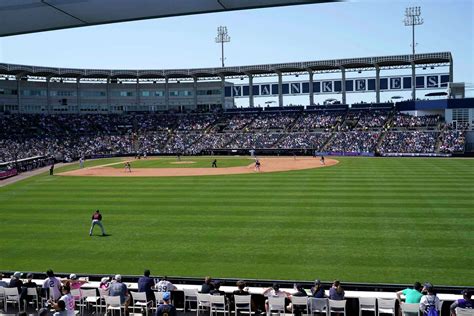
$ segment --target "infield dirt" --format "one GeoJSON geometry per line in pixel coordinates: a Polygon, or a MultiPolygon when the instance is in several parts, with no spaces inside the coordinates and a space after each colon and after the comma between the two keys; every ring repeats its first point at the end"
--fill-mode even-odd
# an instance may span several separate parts
{"type": "MultiPolygon", "coordinates": [[[[133,160],[124,160],[124,162],[129,161],[132,166],[132,171],[129,172],[123,169],[110,167],[112,164],[92,167],[64,172],[57,175],[64,176],[94,176],[117,177],[147,177],[192,176],[222,175],[235,174],[241,174],[256,173],[253,162],[246,166],[219,168],[133,168],[133,160]]],[[[325,165],[321,164],[319,158],[307,157],[264,157],[259,159],[261,164],[260,169],[260,173],[277,172],[318,168],[333,166],[339,162],[334,159],[325,159],[325,165]]],[[[113,164],[123,164],[122,162],[113,164]]]]}

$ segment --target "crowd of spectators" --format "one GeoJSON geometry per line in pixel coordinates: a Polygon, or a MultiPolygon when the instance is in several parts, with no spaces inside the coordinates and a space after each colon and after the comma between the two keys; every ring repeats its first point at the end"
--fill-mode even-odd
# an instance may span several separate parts
{"type": "Polygon", "coordinates": [[[248,126],[248,130],[286,130],[295,120],[299,116],[299,112],[287,112],[289,113],[284,112],[282,113],[278,112],[276,113],[271,113],[267,114],[265,113],[257,116],[248,126]]]}
{"type": "Polygon", "coordinates": [[[356,111],[349,111],[347,119],[351,119],[357,122],[356,127],[360,129],[369,128],[379,128],[384,126],[386,122],[390,115],[390,111],[386,110],[360,110],[356,111]]]}
{"type": "Polygon", "coordinates": [[[344,116],[346,112],[344,111],[313,111],[311,112],[304,112],[295,122],[293,126],[293,131],[303,131],[326,130],[333,129],[338,123],[342,122],[344,116]]]}
{"type": "Polygon", "coordinates": [[[254,132],[252,133],[245,133],[237,134],[235,138],[231,142],[227,144],[225,148],[230,149],[257,149],[257,148],[261,149],[274,148],[273,146],[278,140],[282,134],[276,133],[254,132]]]}
{"type": "Polygon", "coordinates": [[[463,151],[467,126],[458,125],[456,130],[453,126],[446,126],[442,132],[440,140],[440,148],[436,148],[437,125],[442,121],[439,115],[423,116],[413,116],[396,112],[393,117],[393,127],[416,128],[417,132],[395,132],[387,126],[392,113],[388,110],[363,110],[326,110],[261,113],[232,113],[144,114],[107,115],[99,114],[73,115],[2,115],[0,122],[0,162],[12,161],[35,156],[48,156],[63,161],[75,160],[86,156],[111,155],[124,155],[138,153],[158,154],[163,153],[183,153],[194,154],[215,149],[265,148],[284,149],[297,149],[322,148],[329,136],[329,132],[336,132],[326,151],[345,151],[374,152],[378,137],[383,130],[389,130],[379,152],[434,152],[438,150],[442,152],[454,152],[463,151]],[[434,132],[428,132],[422,127],[430,127],[434,132]]]}
{"type": "Polygon", "coordinates": [[[394,127],[403,127],[412,128],[421,127],[436,126],[442,122],[440,115],[435,115],[415,116],[407,114],[401,113],[397,113],[394,117],[393,122],[394,127]]]}
{"type": "Polygon", "coordinates": [[[385,136],[379,150],[382,153],[431,153],[435,152],[436,143],[438,134],[437,132],[413,131],[394,131],[392,132],[388,132],[385,136]]]}
{"type": "Polygon", "coordinates": [[[354,131],[344,132],[337,132],[332,139],[326,148],[326,151],[333,152],[360,153],[373,153],[377,144],[377,142],[380,136],[380,131],[354,131]]]}
{"type": "Polygon", "coordinates": [[[323,145],[325,144],[331,134],[329,133],[314,133],[304,132],[302,133],[296,133],[284,134],[277,143],[276,147],[282,149],[306,149],[321,150],[323,145]]]}

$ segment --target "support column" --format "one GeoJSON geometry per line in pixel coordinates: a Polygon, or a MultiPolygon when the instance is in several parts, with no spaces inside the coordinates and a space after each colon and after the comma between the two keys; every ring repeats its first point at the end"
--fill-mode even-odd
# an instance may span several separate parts
{"type": "Polygon", "coordinates": [[[282,73],[280,72],[276,72],[278,76],[278,105],[281,107],[285,106],[284,105],[283,101],[282,84],[282,73]]]}
{"type": "Polygon", "coordinates": [[[247,74],[247,75],[249,79],[249,107],[254,107],[254,103],[253,88],[253,76],[251,74],[247,74]]]}
{"type": "MultiPolygon", "coordinates": [[[[77,99],[76,101],[77,111],[75,112],[79,113],[80,111],[80,93],[80,78],[77,78],[76,81],[76,89],[77,99]]],[[[110,109],[108,109],[108,112],[110,112],[110,109]]]]}
{"type": "Polygon", "coordinates": [[[313,75],[313,71],[310,69],[308,69],[309,79],[309,104],[310,106],[314,105],[314,96],[313,85],[314,80],[313,75]]]}
{"type": "Polygon", "coordinates": [[[341,66],[340,68],[341,70],[341,86],[342,100],[342,104],[347,104],[346,95],[346,77],[345,68],[341,66]]]}
{"type": "Polygon", "coordinates": [[[167,77],[165,77],[165,105],[167,112],[169,109],[169,78],[167,77]]]}
{"type": "Polygon", "coordinates": [[[449,82],[452,83],[454,82],[453,71],[453,60],[454,59],[450,58],[449,71],[449,82]]]}
{"type": "Polygon", "coordinates": [[[50,94],[50,85],[51,77],[46,77],[46,83],[47,101],[47,105],[46,107],[47,113],[52,113],[51,105],[50,94]]]}
{"type": "Polygon", "coordinates": [[[110,77],[107,77],[106,86],[106,91],[107,103],[107,107],[110,111],[111,106],[110,97],[110,77]]]}
{"type": "Polygon", "coordinates": [[[411,64],[412,70],[412,99],[415,100],[416,100],[416,71],[415,64],[412,60],[411,64]]]}
{"type": "Polygon", "coordinates": [[[375,65],[376,76],[375,85],[376,99],[376,103],[380,103],[380,67],[377,65],[375,65]]]}
{"type": "Polygon", "coordinates": [[[140,97],[139,80],[139,79],[137,76],[136,83],[136,101],[137,109],[135,110],[139,110],[140,102],[141,98],[140,97]]]}
{"type": "Polygon", "coordinates": [[[221,75],[220,78],[221,76],[221,99],[222,109],[225,109],[225,75],[221,75]]]}
{"type": "Polygon", "coordinates": [[[21,85],[20,83],[21,79],[21,75],[17,75],[16,77],[17,83],[17,98],[18,110],[20,113],[21,109],[21,85]]]}
{"type": "Polygon", "coordinates": [[[197,87],[198,79],[197,77],[193,77],[193,100],[194,106],[197,111],[198,108],[198,102],[197,87]]]}

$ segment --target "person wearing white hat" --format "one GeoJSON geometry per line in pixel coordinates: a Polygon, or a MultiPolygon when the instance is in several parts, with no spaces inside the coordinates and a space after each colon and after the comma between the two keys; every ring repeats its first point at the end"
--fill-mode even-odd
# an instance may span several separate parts
{"type": "Polygon", "coordinates": [[[120,298],[121,304],[124,304],[125,311],[127,312],[128,308],[129,303],[130,305],[130,296],[128,292],[127,286],[123,283],[122,282],[122,276],[119,274],[117,274],[114,279],[114,281],[110,284],[109,289],[109,296],[119,296],[120,298]]]}

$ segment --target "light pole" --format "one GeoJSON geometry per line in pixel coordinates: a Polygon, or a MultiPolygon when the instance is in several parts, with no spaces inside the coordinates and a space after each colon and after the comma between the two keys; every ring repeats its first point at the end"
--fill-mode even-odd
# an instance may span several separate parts
{"type": "Polygon", "coordinates": [[[405,17],[404,22],[405,26],[412,26],[412,99],[415,100],[416,98],[416,86],[415,63],[414,65],[415,59],[415,45],[416,47],[415,38],[415,26],[422,25],[424,21],[421,17],[421,7],[408,7],[405,11],[405,17]]]}
{"type": "Polygon", "coordinates": [[[222,66],[223,68],[225,64],[224,63],[225,58],[224,55],[224,43],[229,42],[230,42],[230,36],[228,35],[227,28],[226,26],[219,26],[217,29],[217,35],[215,39],[216,44],[217,43],[221,43],[221,56],[222,66]]]}

